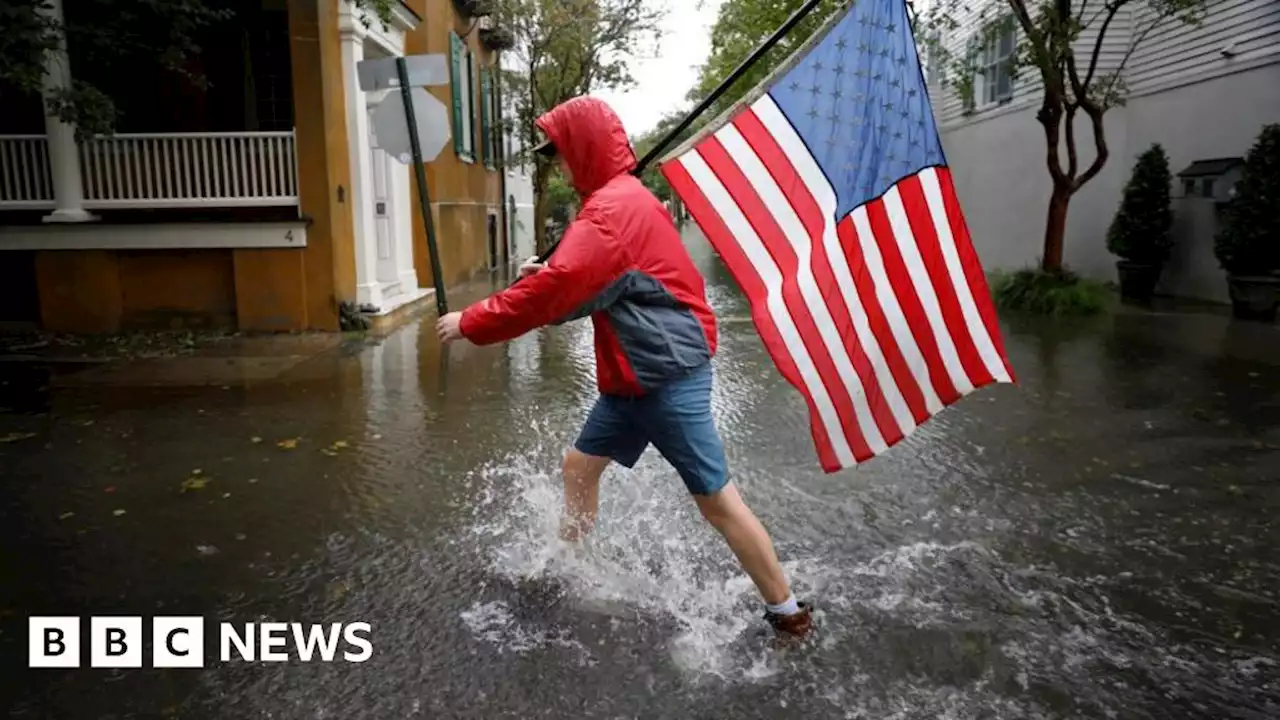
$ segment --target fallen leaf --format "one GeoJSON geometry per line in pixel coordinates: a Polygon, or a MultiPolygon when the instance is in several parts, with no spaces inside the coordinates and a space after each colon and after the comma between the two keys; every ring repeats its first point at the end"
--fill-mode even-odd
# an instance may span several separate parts
{"type": "Polygon", "coordinates": [[[229,492],[224,492],[222,496],[223,499],[227,499],[231,497],[231,493],[229,492]]]}
{"type": "Polygon", "coordinates": [[[248,537],[243,533],[236,533],[235,535],[235,539],[238,540],[242,541],[246,539],[248,537]]]}
{"type": "Polygon", "coordinates": [[[65,520],[73,517],[76,513],[68,511],[61,514],[58,517],[59,520],[65,520]]]}
{"type": "Polygon", "coordinates": [[[277,446],[282,449],[295,449],[297,446],[300,438],[293,438],[289,439],[283,440],[277,443],[277,446]]]}
{"type": "Polygon", "coordinates": [[[209,478],[197,477],[190,477],[183,481],[181,485],[182,492],[195,491],[204,489],[209,481],[209,478]]]}
{"type": "Polygon", "coordinates": [[[257,444],[263,442],[263,438],[262,438],[258,436],[255,436],[250,439],[252,443],[257,444]]]}
{"type": "Polygon", "coordinates": [[[123,515],[126,514],[126,510],[122,509],[117,509],[113,510],[113,515],[118,517],[123,515]]]}
{"type": "Polygon", "coordinates": [[[343,449],[349,447],[349,444],[344,440],[339,440],[332,443],[332,448],[337,449],[343,449]]]}
{"type": "Polygon", "coordinates": [[[113,486],[107,486],[102,490],[106,493],[114,493],[117,487],[113,486]]]}
{"type": "Polygon", "coordinates": [[[373,440],[378,440],[382,439],[382,435],[380,434],[373,434],[372,437],[373,440]]]}
{"type": "Polygon", "coordinates": [[[31,438],[36,436],[36,433],[22,432],[14,432],[0,437],[0,442],[9,443],[31,438]]]}
{"type": "Polygon", "coordinates": [[[202,469],[198,468],[191,470],[191,475],[194,476],[198,476],[202,474],[202,469]]]}
{"type": "Polygon", "coordinates": [[[95,424],[95,421],[91,419],[87,420],[85,420],[78,423],[82,426],[87,427],[92,425],[95,424]]]}
{"type": "Polygon", "coordinates": [[[256,484],[260,481],[256,478],[250,478],[249,480],[248,478],[248,483],[252,484],[256,484]]]}

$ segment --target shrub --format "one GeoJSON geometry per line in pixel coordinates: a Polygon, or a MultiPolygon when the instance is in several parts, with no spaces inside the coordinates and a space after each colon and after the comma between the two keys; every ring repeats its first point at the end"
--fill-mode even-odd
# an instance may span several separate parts
{"type": "Polygon", "coordinates": [[[1280,270],[1280,166],[1280,124],[1270,124],[1263,128],[1246,158],[1241,178],[1236,187],[1236,198],[1224,209],[1223,223],[1215,239],[1215,254],[1223,269],[1234,275],[1265,275],[1280,270]]]}
{"type": "Polygon", "coordinates": [[[1030,268],[1011,273],[998,273],[994,275],[992,286],[995,303],[1000,309],[1050,316],[1073,316],[1094,315],[1106,309],[1111,296],[1110,290],[1103,284],[1083,279],[1069,271],[1051,272],[1030,268]]]}
{"type": "Polygon", "coordinates": [[[1166,261],[1172,248],[1170,190],[1172,178],[1167,157],[1161,145],[1155,144],[1140,155],[1124,191],[1121,205],[1108,231],[1107,248],[1114,255],[1131,262],[1157,265],[1166,261]]]}

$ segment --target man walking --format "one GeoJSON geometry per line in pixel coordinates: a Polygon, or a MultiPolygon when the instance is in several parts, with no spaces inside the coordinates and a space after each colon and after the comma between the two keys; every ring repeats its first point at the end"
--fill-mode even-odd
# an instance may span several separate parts
{"type": "Polygon", "coordinates": [[[769,536],[728,479],[723,446],[711,414],[712,360],[717,344],[716,320],[706,301],[704,283],[665,208],[631,172],[638,163],[619,117],[600,99],[579,97],[557,106],[536,121],[546,140],[536,151],[555,158],[583,201],[581,211],[566,231],[559,249],[545,266],[531,261],[521,268],[522,281],[436,323],[442,342],[466,339],[481,346],[511,340],[539,327],[591,316],[600,396],[564,462],[565,511],[560,536],[574,542],[592,529],[597,516],[599,480],[611,461],[632,468],[651,442],[678,472],[705,518],[722,534],[767,604],[765,617],[780,634],[805,636],[812,626],[811,608],[793,597],[769,536]]]}

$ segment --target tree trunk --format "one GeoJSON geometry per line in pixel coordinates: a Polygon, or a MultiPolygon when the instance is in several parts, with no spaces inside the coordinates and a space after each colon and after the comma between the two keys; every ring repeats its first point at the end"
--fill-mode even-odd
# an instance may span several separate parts
{"type": "Polygon", "coordinates": [[[1042,270],[1047,273],[1058,273],[1062,272],[1066,224],[1071,194],[1070,188],[1055,183],[1049,204],[1045,233],[1042,263],[1042,270]]]}
{"type": "Polygon", "coordinates": [[[536,252],[540,254],[546,250],[549,244],[546,237],[547,203],[547,187],[550,175],[550,164],[540,163],[535,168],[533,180],[534,188],[534,235],[536,252]]]}

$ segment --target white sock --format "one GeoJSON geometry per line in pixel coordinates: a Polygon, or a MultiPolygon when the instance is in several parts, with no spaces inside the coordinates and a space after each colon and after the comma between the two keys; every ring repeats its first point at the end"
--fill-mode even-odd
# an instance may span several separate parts
{"type": "Polygon", "coordinates": [[[776,605],[771,605],[766,603],[766,609],[771,613],[779,615],[792,615],[800,612],[800,609],[794,596],[789,596],[783,603],[776,605]]]}

